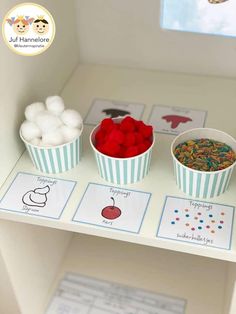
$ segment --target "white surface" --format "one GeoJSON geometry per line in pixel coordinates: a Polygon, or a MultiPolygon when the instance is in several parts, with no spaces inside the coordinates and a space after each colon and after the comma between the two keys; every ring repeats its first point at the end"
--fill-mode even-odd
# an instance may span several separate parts
{"type": "Polygon", "coordinates": [[[116,100],[95,99],[92,103],[87,115],[85,119],[85,123],[87,124],[96,125],[102,120],[105,118],[110,118],[112,117],[110,113],[109,109],[114,109],[118,111],[123,111],[123,113],[117,116],[132,115],[135,119],[140,120],[142,116],[142,114],[144,110],[144,105],[140,104],[128,103],[116,100]]]}
{"type": "MultiPolygon", "coordinates": [[[[2,256],[16,300],[11,300],[12,307],[16,301],[19,306],[19,312],[22,314],[40,314],[44,313],[43,309],[45,305],[45,300],[48,295],[49,290],[56,275],[67,250],[72,234],[58,230],[17,223],[1,220],[0,225],[1,235],[0,240],[0,244],[2,256]]],[[[4,312],[0,314],[17,314],[14,312],[4,312]]],[[[5,289],[8,289],[7,284],[5,289]]]]}
{"type": "MultiPolygon", "coordinates": [[[[70,103],[73,108],[78,109],[84,117],[91,103],[94,98],[126,99],[147,104],[144,114],[144,121],[146,122],[151,110],[151,105],[155,103],[171,103],[177,106],[184,103],[191,108],[197,108],[208,111],[207,127],[219,128],[235,137],[235,81],[217,79],[143,71],[95,66],[80,66],[64,90],[62,95],[66,103],[70,103]],[[221,106],[226,97],[228,102],[221,106]],[[171,95],[168,93],[172,90],[171,95]]],[[[94,235],[178,251],[232,261],[236,261],[236,254],[235,229],[233,235],[232,250],[226,251],[222,255],[222,250],[218,249],[198,246],[191,244],[156,238],[157,227],[161,216],[162,209],[166,194],[183,197],[183,193],[177,188],[174,178],[170,149],[170,145],[174,137],[162,134],[157,135],[157,141],[154,147],[150,173],[141,182],[125,187],[133,189],[145,191],[152,193],[152,198],[139,235],[131,234],[94,226],[72,223],[71,220],[89,182],[104,184],[105,182],[99,176],[92,150],[89,144],[89,137],[92,127],[85,126],[83,133],[83,156],[79,165],[72,170],[55,177],[72,180],[80,182],[76,187],[60,220],[52,221],[36,217],[24,216],[14,213],[0,212],[0,218],[12,220],[94,235]]],[[[39,174],[34,168],[26,152],[19,161],[0,192],[0,198],[10,185],[16,173],[20,171],[39,174]]],[[[236,203],[236,177],[234,172],[233,174],[228,191],[216,198],[209,201],[231,205],[236,203]]]]}
{"type": "Polygon", "coordinates": [[[195,201],[179,198],[167,197],[163,211],[161,221],[158,230],[157,236],[163,238],[170,239],[178,241],[194,243],[193,244],[220,248],[229,250],[231,246],[232,226],[234,215],[234,207],[221,204],[217,204],[195,201]]]}
{"type": "Polygon", "coordinates": [[[7,268],[1,254],[0,255],[0,279],[1,277],[0,284],[0,293],[1,297],[0,308],[0,313],[4,313],[21,314],[18,306],[11,281],[8,273],[7,268]]]}
{"type": "Polygon", "coordinates": [[[60,270],[49,295],[48,303],[55,291],[61,279],[68,273],[77,273],[95,278],[149,291],[154,293],[186,299],[187,303],[186,310],[186,314],[197,314],[201,313],[208,314],[222,314],[223,310],[225,278],[226,274],[226,263],[184,254],[180,254],[152,248],[115,241],[82,235],[76,235],[73,239],[62,264],[60,270]]]}
{"type": "MultiPolygon", "coordinates": [[[[226,38],[222,36],[214,36],[190,33],[171,31],[161,29],[160,25],[161,11],[161,0],[95,0],[77,0],[77,30],[80,47],[80,60],[85,63],[114,65],[165,71],[234,77],[236,76],[235,50],[235,38],[226,38]]],[[[104,82],[104,89],[108,83],[104,77],[100,77],[104,82]]]]}
{"type": "Polygon", "coordinates": [[[164,133],[172,135],[176,135],[180,133],[193,128],[197,128],[204,127],[205,122],[207,113],[206,111],[203,111],[186,108],[174,107],[168,106],[154,105],[148,121],[148,125],[149,124],[153,125],[155,132],[164,133]],[[183,117],[190,119],[190,121],[175,123],[178,120],[168,119],[168,115],[176,115],[179,119],[183,117]]]}
{"type": "Polygon", "coordinates": [[[0,202],[0,209],[8,211],[18,212],[19,214],[32,215],[53,219],[60,219],[60,217],[76,184],[74,181],[60,180],[43,176],[36,176],[25,173],[17,173],[17,174],[9,189],[0,202]]]}
{"type": "Polygon", "coordinates": [[[75,216],[73,217],[73,221],[114,229],[134,233],[139,233],[149,202],[151,194],[145,192],[118,188],[116,187],[94,184],[89,184],[76,212],[75,216]],[[108,216],[113,215],[112,211],[117,211],[119,215],[117,218],[109,219],[108,216]],[[114,199],[115,207],[113,207],[112,197],[114,199]],[[107,216],[106,210],[110,211],[107,216]]]}
{"type": "Polygon", "coordinates": [[[186,304],[186,300],[177,299],[170,296],[165,296],[152,293],[136,288],[134,288],[107,281],[98,280],[94,278],[72,273],[66,275],[61,282],[51,303],[47,312],[47,314],[80,314],[97,314],[99,313],[104,314],[108,313],[113,314],[136,314],[137,312],[141,314],[184,314],[186,304]]]}

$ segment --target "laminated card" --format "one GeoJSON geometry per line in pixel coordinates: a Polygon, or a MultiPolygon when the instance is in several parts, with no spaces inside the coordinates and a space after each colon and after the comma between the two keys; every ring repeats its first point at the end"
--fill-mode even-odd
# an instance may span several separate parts
{"type": "Polygon", "coordinates": [[[97,125],[99,122],[105,118],[110,118],[123,117],[127,115],[129,115],[138,120],[140,120],[142,116],[144,109],[144,104],[133,103],[129,103],[120,101],[109,100],[99,99],[95,99],[92,104],[90,109],[85,119],[85,124],[97,125]]]}
{"type": "Polygon", "coordinates": [[[234,207],[232,206],[188,199],[167,196],[165,202],[160,223],[158,228],[157,237],[169,239],[183,242],[187,242],[199,245],[219,248],[224,249],[231,249],[231,243],[234,212],[234,207]]]}
{"type": "Polygon", "coordinates": [[[88,224],[135,233],[139,233],[142,223],[151,195],[150,193],[120,188],[117,187],[90,183],[87,187],[82,199],[74,216],[72,221],[88,224]]]}
{"type": "Polygon", "coordinates": [[[70,274],[66,274],[60,283],[55,295],[49,305],[46,313],[49,314],[185,314],[186,300],[161,294],[154,293],[137,288],[133,288],[116,283],[99,280],[95,278],[83,276],[79,274],[70,274]]]}
{"type": "Polygon", "coordinates": [[[4,210],[12,212],[16,212],[22,214],[31,215],[55,219],[59,219],[76,184],[74,181],[58,179],[54,178],[26,173],[18,173],[7,191],[0,202],[0,210],[4,210]]]}
{"type": "Polygon", "coordinates": [[[194,128],[199,128],[204,127],[207,114],[206,111],[197,110],[186,108],[175,107],[158,105],[154,105],[151,112],[148,123],[154,127],[154,131],[159,133],[163,133],[172,135],[176,135],[184,131],[194,128]]]}

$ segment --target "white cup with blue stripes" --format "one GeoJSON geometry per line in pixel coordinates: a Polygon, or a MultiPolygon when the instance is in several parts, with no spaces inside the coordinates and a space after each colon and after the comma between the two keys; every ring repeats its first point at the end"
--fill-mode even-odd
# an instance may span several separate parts
{"type": "MultiPolygon", "coordinates": [[[[154,145],[155,139],[153,134],[153,140],[152,144],[147,151],[141,154],[134,157],[124,158],[117,158],[108,156],[98,151],[95,146],[95,135],[101,125],[99,123],[92,131],[90,135],[90,143],[93,149],[95,156],[96,161],[100,176],[108,182],[120,185],[130,184],[135,183],[143,179],[149,172],[151,159],[152,149],[154,145]]],[[[113,118],[114,123],[119,123],[123,118],[113,118]]]]}
{"type": "Polygon", "coordinates": [[[46,147],[33,145],[25,140],[22,135],[20,130],[20,136],[26,147],[30,157],[35,167],[40,171],[46,173],[61,173],[69,170],[77,166],[81,158],[82,150],[82,134],[83,130],[82,129],[80,136],[72,141],[61,145],[50,147],[46,147]]]}
{"type": "Polygon", "coordinates": [[[181,163],[177,159],[174,154],[174,151],[177,145],[184,142],[189,140],[193,140],[202,138],[206,138],[222,142],[228,145],[236,152],[236,140],[232,137],[226,133],[215,129],[205,128],[196,128],[184,132],[177,136],[172,143],[171,148],[171,152],[173,160],[174,170],[177,185],[183,192],[192,197],[205,199],[208,198],[212,198],[218,196],[226,191],[229,185],[230,179],[235,166],[236,162],[227,168],[221,170],[215,171],[203,171],[195,170],[185,166],[181,163]]]}

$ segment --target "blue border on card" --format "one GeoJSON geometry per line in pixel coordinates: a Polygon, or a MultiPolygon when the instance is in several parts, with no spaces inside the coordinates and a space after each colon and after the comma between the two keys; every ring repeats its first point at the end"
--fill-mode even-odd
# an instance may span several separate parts
{"type": "MultiPolygon", "coordinates": [[[[88,111],[84,119],[84,124],[87,125],[94,126],[97,124],[88,123],[86,122],[87,118],[89,115],[92,109],[95,104],[95,103],[97,100],[104,101],[109,101],[115,104],[131,104],[132,103],[130,102],[124,101],[115,100],[100,98],[94,98],[92,101],[92,102],[88,111]]],[[[145,110],[146,105],[142,103],[131,102],[135,105],[142,105],[143,107],[140,117],[140,119],[141,119],[145,110]]]]}
{"type": "Polygon", "coordinates": [[[203,247],[212,248],[216,248],[224,250],[231,250],[232,240],[232,236],[234,224],[235,206],[218,203],[209,202],[205,201],[179,197],[168,195],[164,197],[166,198],[165,199],[164,204],[162,210],[162,212],[158,227],[156,234],[156,237],[170,240],[174,241],[187,243],[193,245],[198,245],[203,247]],[[165,209],[166,203],[168,198],[180,199],[187,200],[191,200],[208,204],[218,205],[232,208],[233,209],[232,222],[230,236],[229,248],[224,248],[220,247],[207,245],[205,246],[199,243],[196,243],[188,241],[173,239],[174,238],[163,237],[158,235],[160,228],[163,216],[165,209]]]}
{"type": "Polygon", "coordinates": [[[50,219],[55,220],[60,220],[60,219],[69,200],[72,194],[77,183],[77,181],[63,179],[45,176],[46,175],[38,175],[25,172],[18,172],[15,176],[7,190],[4,194],[2,198],[0,200],[0,205],[6,195],[14,183],[20,173],[21,174],[28,175],[37,177],[39,176],[43,177],[60,181],[73,182],[74,184],[74,185],[68,197],[64,206],[61,211],[59,216],[57,217],[51,217],[43,215],[39,215],[30,213],[21,212],[18,210],[14,210],[2,208],[0,206],[0,210],[17,213],[20,215],[27,216],[41,217],[50,219]]]}
{"type": "MultiPolygon", "coordinates": [[[[203,122],[203,126],[201,127],[205,127],[206,123],[206,120],[208,115],[208,111],[204,110],[197,109],[191,108],[181,107],[177,106],[163,105],[154,104],[151,109],[151,111],[148,117],[148,122],[146,123],[150,124],[150,120],[152,115],[155,108],[156,107],[174,108],[179,109],[185,109],[191,111],[191,110],[194,111],[205,112],[204,120],[203,122]]],[[[155,129],[154,129],[154,133],[157,133],[164,134],[173,136],[177,136],[182,132],[178,132],[174,134],[169,132],[159,131],[155,131],[155,129]]],[[[154,126],[152,127],[154,128],[154,126]]]]}
{"type": "Polygon", "coordinates": [[[108,229],[116,230],[129,233],[135,234],[139,234],[143,223],[152,194],[153,193],[141,191],[137,190],[121,188],[122,187],[113,186],[102,184],[97,183],[89,182],[83,195],[71,220],[72,221],[78,223],[86,224],[108,229]],[[95,185],[107,187],[117,188],[121,190],[125,190],[135,192],[146,194],[150,195],[149,196],[143,215],[139,228],[137,232],[133,231],[124,230],[124,229],[115,228],[107,226],[103,226],[99,224],[96,224],[82,221],[74,219],[76,215],[79,210],[81,204],[88,189],[90,185],[95,185]]]}

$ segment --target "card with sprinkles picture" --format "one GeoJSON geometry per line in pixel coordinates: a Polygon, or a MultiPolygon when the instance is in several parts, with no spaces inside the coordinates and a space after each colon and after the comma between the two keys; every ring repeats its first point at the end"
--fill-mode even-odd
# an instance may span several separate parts
{"type": "Polygon", "coordinates": [[[189,199],[167,196],[164,205],[157,233],[157,237],[162,238],[205,246],[229,250],[231,249],[231,243],[233,224],[234,212],[235,208],[232,206],[220,204],[212,203],[189,199]]]}

